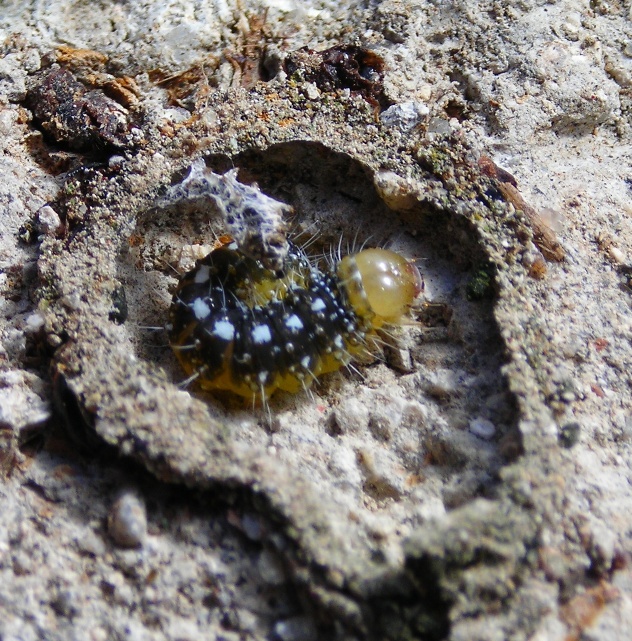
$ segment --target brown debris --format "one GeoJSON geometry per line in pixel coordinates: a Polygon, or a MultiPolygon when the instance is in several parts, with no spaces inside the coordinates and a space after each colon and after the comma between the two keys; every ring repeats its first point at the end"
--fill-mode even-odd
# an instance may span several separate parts
{"type": "Polygon", "coordinates": [[[63,45],[55,51],[55,60],[60,66],[73,74],[77,80],[92,89],[102,89],[106,95],[127,108],[137,105],[140,94],[140,90],[131,76],[116,77],[107,72],[108,57],[100,52],[88,49],[79,49],[63,45]]]}
{"type": "Polygon", "coordinates": [[[285,69],[289,76],[299,72],[303,80],[314,83],[321,91],[334,91],[338,89],[348,89],[359,94],[372,105],[386,106],[387,102],[383,91],[384,62],[382,58],[371,50],[353,45],[338,45],[320,52],[317,52],[304,48],[290,54],[285,61],[285,69]]]}
{"type": "Polygon", "coordinates": [[[529,259],[523,261],[528,270],[529,276],[537,280],[541,280],[546,276],[547,270],[546,260],[545,259],[540,252],[533,252],[536,256],[527,258],[529,259]]]}
{"type": "Polygon", "coordinates": [[[125,107],[130,108],[138,104],[140,94],[140,90],[134,79],[129,76],[123,76],[117,78],[109,79],[100,85],[106,95],[125,107]]]}
{"type": "Polygon", "coordinates": [[[268,48],[272,35],[266,23],[267,17],[267,10],[260,16],[243,14],[237,24],[237,30],[241,37],[238,51],[225,50],[224,55],[235,69],[235,76],[232,83],[233,87],[240,86],[251,89],[258,81],[268,81],[273,74],[271,70],[266,68],[266,60],[268,48]]]}
{"type": "Polygon", "coordinates": [[[556,237],[555,233],[543,220],[536,210],[526,203],[518,189],[509,183],[499,183],[499,188],[508,202],[514,205],[516,209],[522,210],[529,219],[534,233],[534,242],[547,260],[559,262],[565,259],[565,252],[556,237]]]}
{"type": "Polygon", "coordinates": [[[555,232],[544,221],[538,212],[526,202],[518,190],[515,178],[508,172],[499,167],[487,156],[480,156],[478,163],[483,174],[491,178],[507,202],[513,205],[516,210],[521,210],[527,217],[531,224],[534,236],[534,242],[547,260],[559,262],[564,260],[565,252],[557,239],[555,232]]]}
{"type": "Polygon", "coordinates": [[[69,148],[78,151],[93,151],[106,148],[122,149],[132,146],[131,132],[132,124],[129,112],[122,105],[110,98],[100,89],[89,90],[85,85],[78,81],[72,73],[58,65],[53,66],[35,75],[26,99],[26,105],[32,110],[34,119],[49,137],[69,148]]]}
{"type": "MultiPolygon", "coordinates": [[[[169,104],[189,109],[197,108],[207,98],[211,91],[208,77],[206,64],[202,63],[176,74],[165,74],[161,69],[155,69],[149,72],[149,80],[162,87],[168,92],[169,104]]],[[[210,72],[217,67],[218,59],[209,60],[210,72]]]]}
{"type": "Polygon", "coordinates": [[[509,183],[515,187],[517,187],[517,182],[515,178],[511,173],[496,165],[488,156],[483,155],[479,158],[478,163],[479,167],[484,175],[504,183],[509,183]]]}
{"type": "Polygon", "coordinates": [[[587,590],[583,593],[576,596],[560,608],[561,616],[571,630],[567,636],[565,641],[576,641],[583,637],[583,631],[592,626],[607,604],[621,597],[619,590],[610,584],[603,582],[597,586],[587,590]]]}
{"type": "Polygon", "coordinates": [[[597,352],[601,352],[602,351],[609,346],[609,342],[607,339],[603,338],[596,338],[593,342],[594,345],[597,352]]]}
{"type": "Polygon", "coordinates": [[[96,51],[88,49],[80,49],[65,45],[61,45],[56,52],[56,60],[61,66],[71,70],[76,73],[82,70],[93,70],[100,67],[104,67],[108,60],[106,55],[96,51]]]}

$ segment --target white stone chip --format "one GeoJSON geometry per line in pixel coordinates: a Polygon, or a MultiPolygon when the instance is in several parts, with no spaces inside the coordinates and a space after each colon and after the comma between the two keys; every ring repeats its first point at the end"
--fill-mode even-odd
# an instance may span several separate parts
{"type": "Polygon", "coordinates": [[[490,421],[480,417],[478,417],[469,422],[469,431],[476,436],[484,440],[489,440],[493,438],[496,433],[496,426],[490,421]]]}

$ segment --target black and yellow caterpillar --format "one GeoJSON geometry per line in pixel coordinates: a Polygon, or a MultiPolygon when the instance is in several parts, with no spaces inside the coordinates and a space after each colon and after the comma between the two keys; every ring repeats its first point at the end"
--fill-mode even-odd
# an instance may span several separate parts
{"type": "Polygon", "coordinates": [[[234,242],[227,242],[198,261],[193,269],[182,277],[173,296],[168,325],[170,343],[184,370],[205,390],[227,390],[243,397],[267,399],[278,389],[293,393],[307,388],[319,375],[337,370],[367,350],[380,327],[402,322],[422,288],[422,279],[415,265],[397,253],[384,249],[368,249],[343,257],[328,269],[322,270],[311,264],[304,252],[290,242],[282,274],[275,273],[241,251],[234,242]]]}

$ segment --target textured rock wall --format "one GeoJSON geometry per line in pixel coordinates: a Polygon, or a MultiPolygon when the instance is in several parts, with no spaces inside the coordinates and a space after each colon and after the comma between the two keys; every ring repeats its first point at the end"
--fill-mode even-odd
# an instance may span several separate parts
{"type": "Polygon", "coordinates": [[[615,3],[390,2],[12,3],[0,15],[0,145],[2,336],[0,408],[3,523],[0,527],[0,635],[3,639],[72,638],[434,639],[623,638],[630,625],[630,320],[630,7],[615,3]],[[382,357],[323,378],[309,393],[277,395],[263,408],[186,388],[163,329],[177,278],[225,231],[218,209],[204,199],[169,205],[164,197],[199,157],[219,174],[235,166],[240,180],[293,207],[292,232],[300,243],[315,235],[311,255],[364,243],[387,245],[417,260],[426,287],[413,323],[386,334],[382,357]]]}

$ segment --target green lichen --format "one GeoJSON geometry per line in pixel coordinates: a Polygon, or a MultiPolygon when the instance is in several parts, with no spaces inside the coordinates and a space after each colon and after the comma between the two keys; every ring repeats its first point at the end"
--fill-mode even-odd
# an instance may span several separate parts
{"type": "Polygon", "coordinates": [[[492,272],[489,266],[484,266],[476,270],[466,287],[466,298],[470,301],[479,301],[487,298],[491,298],[493,294],[493,281],[492,272]]]}

